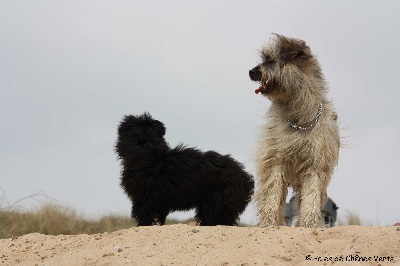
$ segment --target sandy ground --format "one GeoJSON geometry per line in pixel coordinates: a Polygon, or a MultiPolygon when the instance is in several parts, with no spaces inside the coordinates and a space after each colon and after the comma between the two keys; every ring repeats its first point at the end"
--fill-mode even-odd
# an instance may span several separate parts
{"type": "Polygon", "coordinates": [[[215,265],[219,266],[238,265],[377,265],[400,265],[400,228],[396,226],[380,227],[358,226],[344,226],[327,229],[314,229],[283,227],[230,227],[224,226],[204,227],[179,224],[167,226],[135,227],[130,229],[107,233],[92,235],[62,235],[54,236],[34,233],[11,239],[0,239],[0,265],[158,265],[215,265]]]}

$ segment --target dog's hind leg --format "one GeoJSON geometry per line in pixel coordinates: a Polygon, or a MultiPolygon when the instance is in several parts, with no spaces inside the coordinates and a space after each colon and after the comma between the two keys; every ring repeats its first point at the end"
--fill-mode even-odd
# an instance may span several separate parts
{"type": "Polygon", "coordinates": [[[217,213],[215,206],[215,204],[210,202],[203,202],[198,204],[200,205],[196,207],[195,214],[196,223],[201,226],[211,226],[220,225],[218,217],[219,213],[217,213]]]}
{"type": "Polygon", "coordinates": [[[302,178],[303,182],[299,192],[300,192],[299,217],[298,226],[313,228],[321,227],[322,223],[322,216],[321,211],[326,199],[326,195],[327,181],[326,174],[322,172],[315,171],[303,176],[302,178]]]}
{"type": "Polygon", "coordinates": [[[148,226],[155,225],[155,221],[150,209],[148,205],[144,206],[137,204],[133,204],[132,207],[131,217],[135,219],[137,221],[137,225],[140,226],[148,226]]]}
{"type": "Polygon", "coordinates": [[[208,226],[225,225],[230,226],[237,225],[236,221],[238,217],[238,214],[231,210],[230,206],[223,206],[222,201],[223,203],[223,199],[214,199],[213,203],[201,203],[196,209],[196,213],[195,218],[198,225],[204,226],[208,226]]]}
{"type": "Polygon", "coordinates": [[[287,191],[287,183],[285,180],[285,178],[282,165],[278,164],[273,167],[270,175],[265,178],[261,177],[260,186],[255,197],[255,200],[258,208],[259,220],[259,226],[277,226],[284,225],[284,210],[286,201],[287,191]]]}
{"type": "Polygon", "coordinates": [[[164,225],[166,220],[166,218],[169,213],[169,211],[167,210],[165,211],[159,211],[158,216],[157,214],[158,222],[160,225],[164,225]]]}
{"type": "Polygon", "coordinates": [[[204,214],[203,208],[199,206],[197,206],[195,210],[195,216],[196,224],[199,225],[205,225],[206,221],[204,214]]]}
{"type": "Polygon", "coordinates": [[[236,210],[235,197],[229,188],[224,191],[219,191],[215,193],[208,195],[206,199],[205,197],[203,202],[198,203],[195,212],[195,218],[198,225],[205,226],[226,225],[230,226],[237,225],[236,221],[240,213],[245,209],[239,206],[240,209],[236,210]]]}

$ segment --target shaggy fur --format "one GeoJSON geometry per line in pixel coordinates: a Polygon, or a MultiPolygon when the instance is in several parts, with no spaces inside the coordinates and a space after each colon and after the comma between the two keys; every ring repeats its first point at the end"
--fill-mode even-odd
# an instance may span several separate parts
{"type": "Polygon", "coordinates": [[[257,174],[259,178],[259,188],[256,194],[255,199],[258,209],[260,226],[285,224],[283,216],[288,187],[292,187],[297,199],[296,205],[299,217],[297,226],[310,227],[321,227],[321,210],[327,198],[327,187],[338,159],[340,142],[336,115],[331,103],[327,98],[327,85],[318,61],[304,41],[286,37],[278,35],[260,51],[262,62],[249,71],[250,78],[254,81],[260,82],[260,87],[256,91],[269,99],[271,103],[267,125],[263,126],[257,152],[257,174]]]}
{"type": "Polygon", "coordinates": [[[136,219],[139,226],[159,224],[163,225],[168,214],[175,211],[185,211],[196,207],[195,217],[198,225],[236,225],[236,221],[251,199],[253,192],[254,184],[253,177],[246,172],[243,166],[228,155],[222,155],[214,151],[203,152],[194,148],[187,148],[181,144],[171,150],[164,138],[166,130],[162,122],[153,119],[147,112],[140,116],[125,116],[118,127],[118,137],[115,148],[122,165],[121,178],[121,186],[132,201],[132,218],[136,219]]]}

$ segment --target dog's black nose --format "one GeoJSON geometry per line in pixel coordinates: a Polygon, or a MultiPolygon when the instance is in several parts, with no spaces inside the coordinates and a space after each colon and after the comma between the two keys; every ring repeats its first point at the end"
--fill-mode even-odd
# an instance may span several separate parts
{"type": "Polygon", "coordinates": [[[258,64],[257,66],[250,70],[249,71],[249,75],[251,80],[256,81],[260,81],[261,79],[261,74],[260,67],[258,64]]]}

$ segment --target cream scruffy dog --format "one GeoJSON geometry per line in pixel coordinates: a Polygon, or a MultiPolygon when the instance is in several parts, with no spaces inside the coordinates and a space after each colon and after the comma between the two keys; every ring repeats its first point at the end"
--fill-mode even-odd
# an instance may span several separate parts
{"type": "Polygon", "coordinates": [[[261,63],[249,71],[251,80],[259,82],[261,86],[255,91],[268,98],[271,102],[268,114],[268,122],[263,126],[257,150],[257,174],[259,178],[258,187],[255,197],[259,215],[259,226],[284,225],[284,211],[288,187],[292,187],[296,197],[296,206],[298,210],[298,226],[309,227],[318,227],[322,225],[321,210],[327,200],[327,187],[338,160],[340,140],[336,114],[331,103],[327,98],[327,85],[318,61],[304,41],[275,34],[275,38],[260,50],[261,63]]]}

